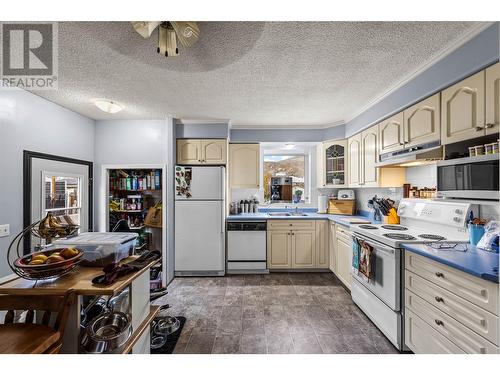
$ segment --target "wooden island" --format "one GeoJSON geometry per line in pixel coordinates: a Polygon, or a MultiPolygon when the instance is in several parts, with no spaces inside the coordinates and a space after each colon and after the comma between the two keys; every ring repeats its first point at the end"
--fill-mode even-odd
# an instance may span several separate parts
{"type": "MultiPolygon", "coordinates": [[[[61,353],[75,354],[79,353],[80,324],[82,301],[83,296],[115,296],[129,286],[129,314],[131,315],[133,332],[129,340],[122,348],[122,353],[145,354],[150,354],[150,324],[159,310],[159,306],[151,306],[150,301],[150,268],[159,261],[159,259],[149,263],[146,267],[138,271],[119,278],[111,285],[103,286],[93,285],[91,279],[103,273],[102,267],[85,267],[77,266],[74,271],[58,279],[50,280],[31,281],[18,277],[0,285],[0,294],[20,295],[33,294],[34,288],[42,299],[44,294],[65,293],[69,290],[74,290],[77,296],[77,302],[71,307],[64,335],[61,353]]],[[[127,258],[120,263],[127,263],[137,258],[135,255],[127,258]]]]}

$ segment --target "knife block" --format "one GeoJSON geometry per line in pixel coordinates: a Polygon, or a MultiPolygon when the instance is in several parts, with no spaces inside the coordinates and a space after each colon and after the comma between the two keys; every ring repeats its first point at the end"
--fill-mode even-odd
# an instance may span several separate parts
{"type": "Polygon", "coordinates": [[[345,200],[331,199],[329,200],[328,209],[328,214],[345,215],[354,215],[356,211],[356,201],[354,200],[345,200]]]}

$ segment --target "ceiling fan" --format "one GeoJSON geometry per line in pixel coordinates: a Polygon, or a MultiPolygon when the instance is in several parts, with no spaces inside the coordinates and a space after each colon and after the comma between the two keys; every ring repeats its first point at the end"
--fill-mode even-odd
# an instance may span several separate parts
{"type": "Polygon", "coordinates": [[[200,31],[196,22],[190,21],[132,21],[132,25],[137,33],[138,32],[143,38],[148,39],[157,27],[158,29],[158,44],[157,53],[170,57],[179,55],[177,40],[185,47],[190,47],[198,40],[200,31]]]}

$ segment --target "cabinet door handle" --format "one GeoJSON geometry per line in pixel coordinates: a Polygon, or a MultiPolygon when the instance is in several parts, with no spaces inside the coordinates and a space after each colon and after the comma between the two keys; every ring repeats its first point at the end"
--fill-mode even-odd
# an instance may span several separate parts
{"type": "Polygon", "coordinates": [[[435,275],[440,278],[444,278],[444,274],[441,272],[436,272],[435,275]]]}
{"type": "Polygon", "coordinates": [[[436,296],[435,299],[437,302],[444,302],[444,299],[442,297],[436,296]]]}
{"type": "Polygon", "coordinates": [[[480,131],[484,129],[484,127],[479,126],[475,126],[475,130],[478,131],[480,131]]]}
{"type": "Polygon", "coordinates": [[[436,325],[440,326],[444,326],[444,322],[438,319],[435,319],[435,321],[436,325]]]}
{"type": "Polygon", "coordinates": [[[399,145],[404,145],[406,143],[402,142],[399,142],[399,145]]]}
{"type": "Polygon", "coordinates": [[[294,233],[294,232],[291,233],[293,237],[294,233]]]}
{"type": "Polygon", "coordinates": [[[485,125],[485,129],[486,127],[487,129],[495,127],[497,124],[495,123],[488,123],[485,125]]]}

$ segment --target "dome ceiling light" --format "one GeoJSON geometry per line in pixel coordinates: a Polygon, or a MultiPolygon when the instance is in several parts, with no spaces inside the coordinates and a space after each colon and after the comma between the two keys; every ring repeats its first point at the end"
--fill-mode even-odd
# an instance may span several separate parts
{"type": "Polygon", "coordinates": [[[111,113],[112,114],[120,112],[124,107],[120,104],[111,100],[105,99],[94,99],[93,101],[94,105],[102,111],[107,113],[111,113]]]}

